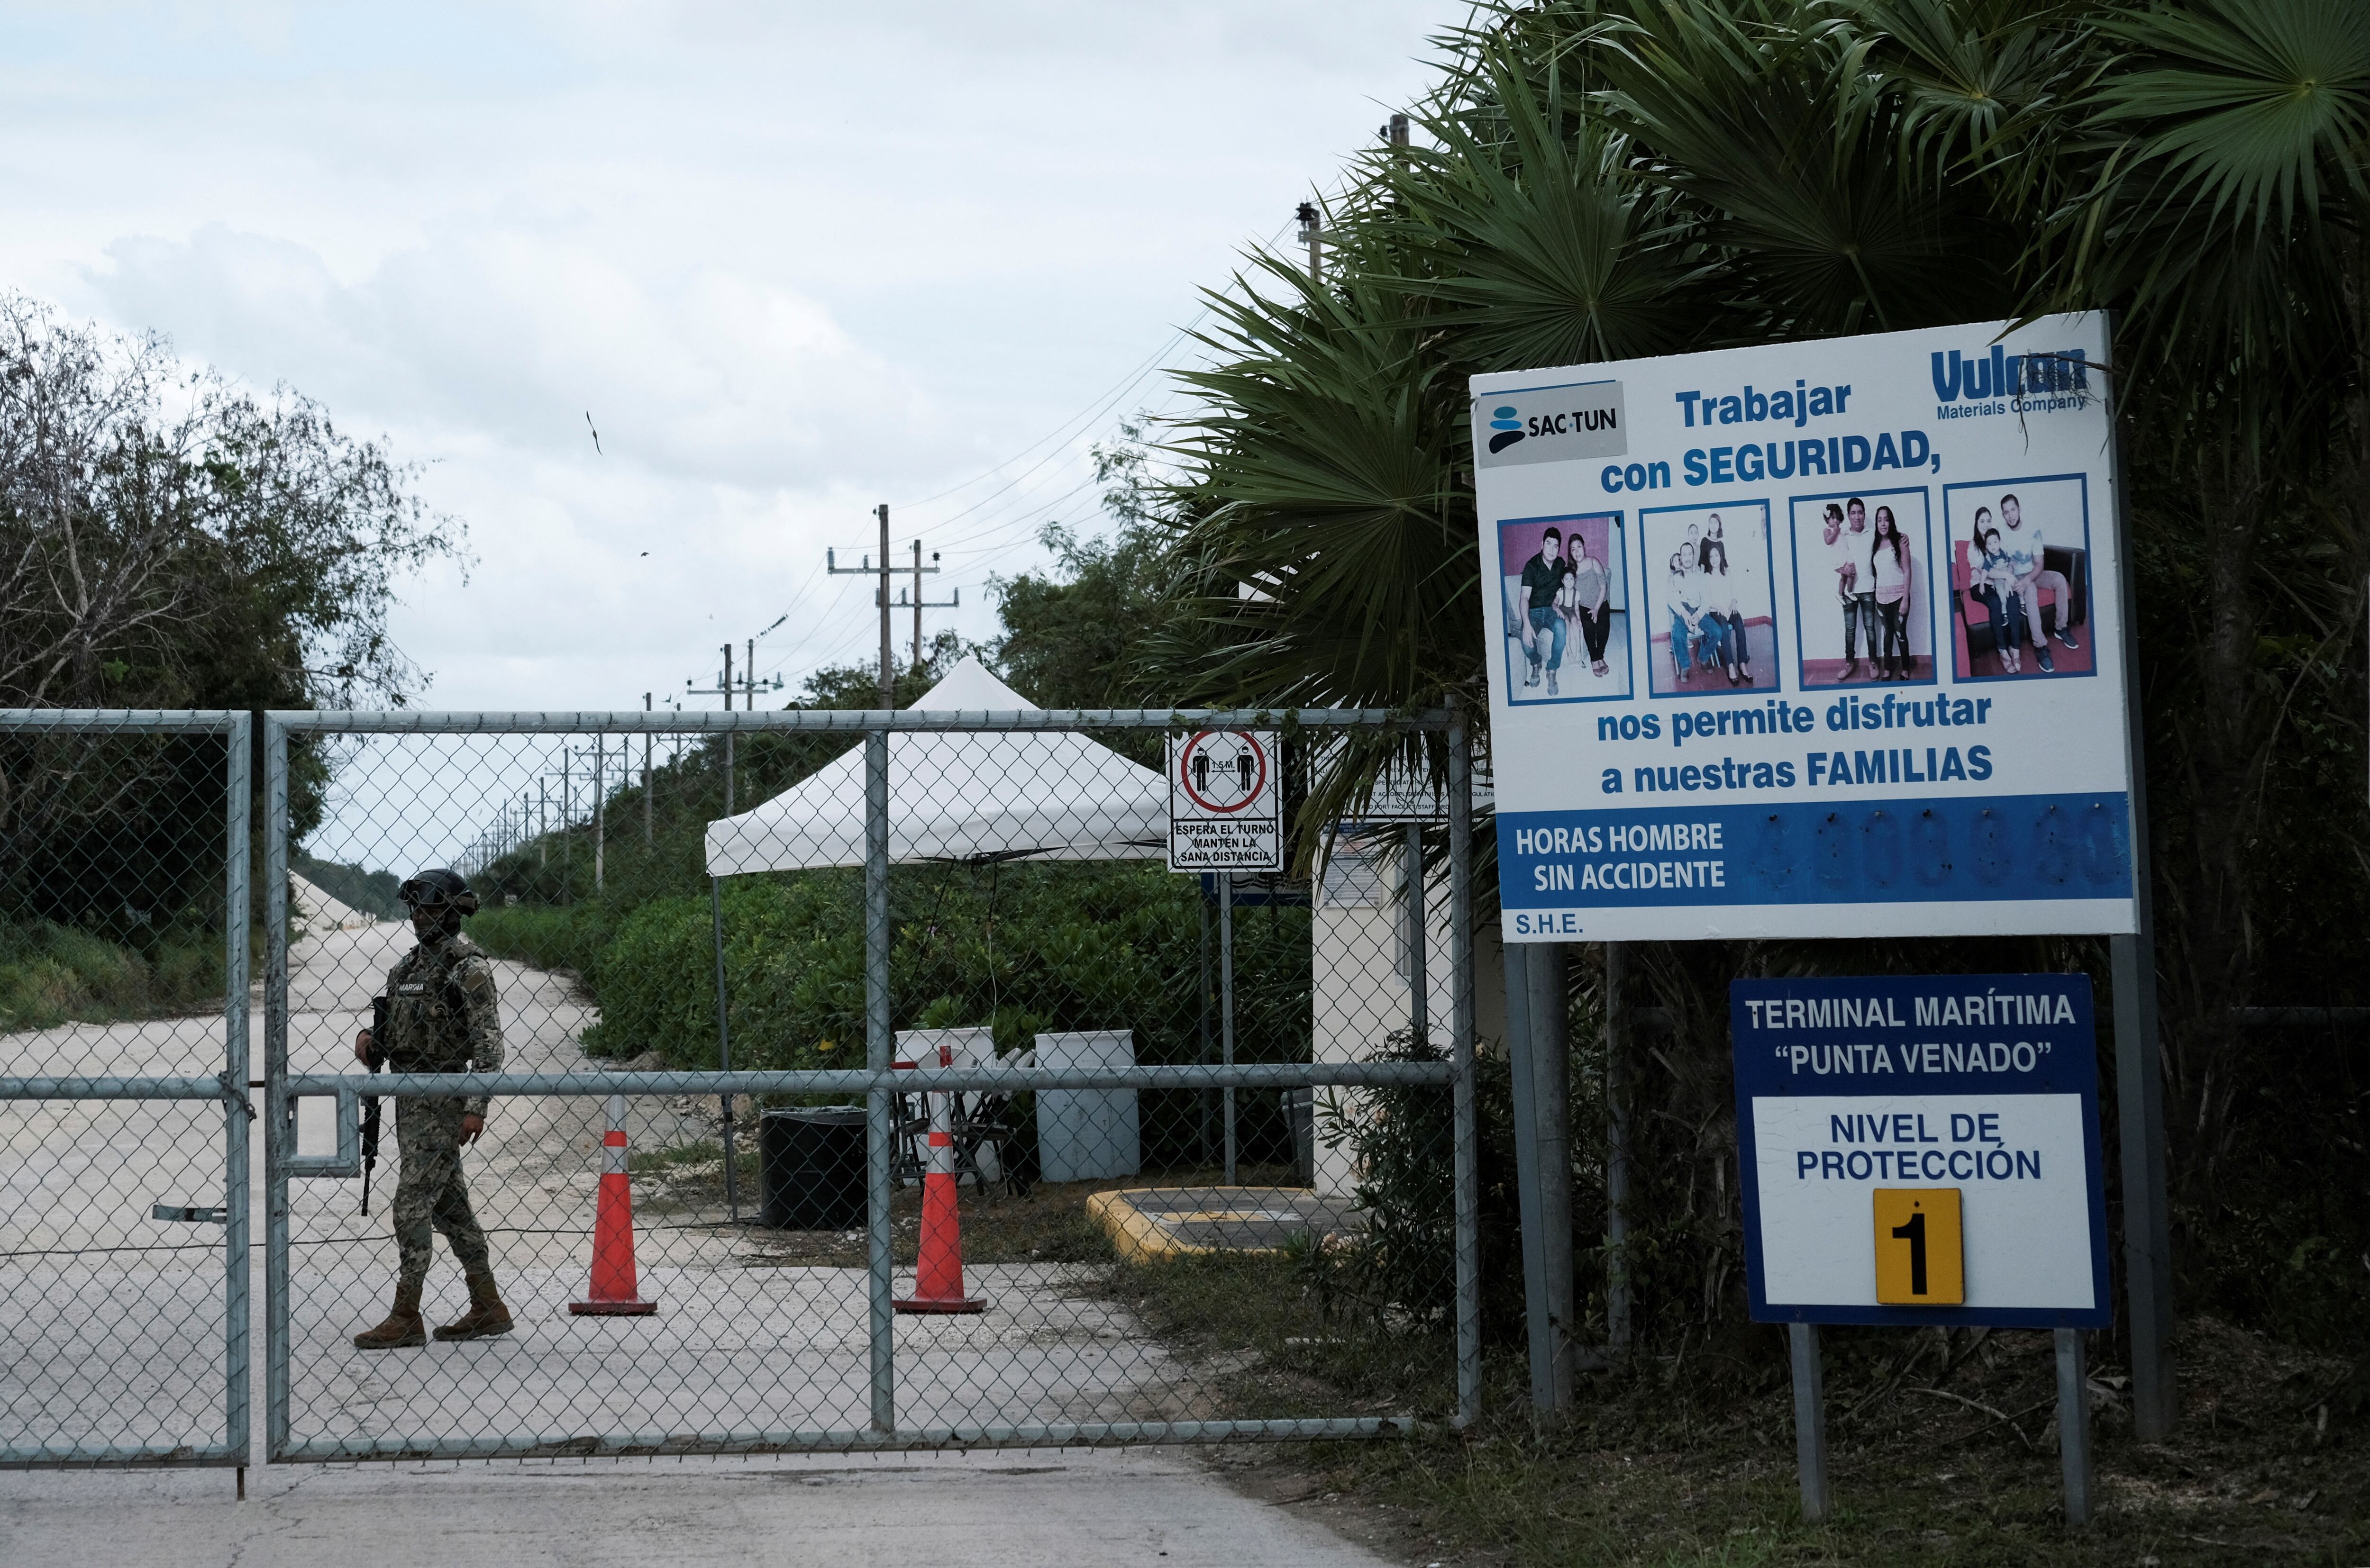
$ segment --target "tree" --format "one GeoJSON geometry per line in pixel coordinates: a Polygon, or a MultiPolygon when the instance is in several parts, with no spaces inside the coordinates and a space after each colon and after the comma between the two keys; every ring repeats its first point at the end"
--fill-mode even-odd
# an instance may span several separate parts
{"type": "Polygon", "coordinates": [[[364,696],[400,706],[420,677],[385,634],[396,580],[437,557],[462,555],[460,524],[428,511],[410,487],[416,473],[394,463],[380,446],[344,435],[318,405],[283,387],[259,398],[211,369],[189,370],[158,336],[113,336],[65,323],[24,295],[0,295],[0,702],[30,706],[211,706],[349,704],[364,696]]]}
{"type": "MultiPolygon", "coordinates": [[[[411,488],[414,475],[376,445],[344,435],[319,406],[283,387],[258,397],[213,370],[188,368],[156,335],[111,335],[65,323],[37,302],[0,293],[0,706],[253,708],[404,703],[421,679],[385,632],[397,580],[431,559],[462,555],[461,525],[427,510],[411,488]]],[[[219,865],[222,772],[218,748],[187,739],[109,738],[12,737],[0,755],[0,915],[77,921],[169,919],[219,865]]],[[[317,817],[326,768],[311,749],[292,757],[292,817],[299,837],[317,817]]]]}

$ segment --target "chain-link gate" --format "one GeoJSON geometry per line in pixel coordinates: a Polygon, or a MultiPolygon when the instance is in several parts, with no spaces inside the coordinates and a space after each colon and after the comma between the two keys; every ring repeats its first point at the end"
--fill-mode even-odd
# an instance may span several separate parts
{"type": "Polygon", "coordinates": [[[248,1459],[248,886],[250,724],[247,714],[0,710],[0,1466],[170,1464],[244,1466],[248,1459]]]}
{"type": "Polygon", "coordinates": [[[1231,715],[929,710],[589,715],[274,714],[266,720],[267,1446],[273,1459],[670,1453],[1375,1434],[1475,1413],[1480,1372],[1471,1069],[1469,823],[1461,734],[1447,718],[1314,712],[1255,716],[1310,738],[1379,724],[1444,738],[1451,772],[1422,874],[1423,824],[1340,834],[1317,887],[1173,876],[1163,865],[1165,737],[1231,715]],[[340,897],[314,877],[362,866],[460,870],[480,906],[465,929],[490,974],[499,1063],[459,983],[466,946],[431,979],[388,976],[416,939],[386,888],[340,897]],[[470,1071],[364,1070],[355,1047],[378,996],[441,1015],[470,1071]],[[408,1232],[424,1326],[483,1324],[461,1258],[510,1313],[509,1332],[370,1350],[355,1335],[399,1314],[405,1265],[391,1230],[408,1232]],[[473,1096],[486,1099],[482,1135],[452,1162],[473,1096]]]}

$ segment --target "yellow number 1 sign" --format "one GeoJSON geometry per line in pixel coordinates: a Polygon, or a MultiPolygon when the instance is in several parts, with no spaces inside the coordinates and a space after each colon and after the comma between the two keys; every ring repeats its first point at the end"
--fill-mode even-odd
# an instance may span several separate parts
{"type": "Polygon", "coordinates": [[[1961,1192],[1958,1188],[1877,1189],[1873,1196],[1877,1301],[1888,1305],[1962,1305],[1965,1299],[1961,1192]]]}

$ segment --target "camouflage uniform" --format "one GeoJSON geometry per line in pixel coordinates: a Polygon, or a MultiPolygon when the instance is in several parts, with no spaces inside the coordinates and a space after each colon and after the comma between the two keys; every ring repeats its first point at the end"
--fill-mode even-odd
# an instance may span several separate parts
{"type": "MultiPolygon", "coordinates": [[[[379,1044],[390,1070],[411,1072],[500,1071],[504,1059],[494,975],[483,949],[456,931],[417,945],[389,974],[387,1038],[379,1044]]],[[[431,1230],[443,1233],[467,1275],[475,1278],[489,1272],[489,1246],[471,1207],[460,1159],[463,1116],[486,1115],[487,1096],[411,1097],[396,1099],[400,1175],[392,1212],[403,1285],[415,1288],[426,1277],[431,1261],[431,1230]]]]}

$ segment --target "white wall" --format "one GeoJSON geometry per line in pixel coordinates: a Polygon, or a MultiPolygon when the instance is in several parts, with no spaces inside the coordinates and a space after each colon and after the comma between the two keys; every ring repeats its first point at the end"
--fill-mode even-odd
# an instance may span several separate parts
{"type": "MultiPolygon", "coordinates": [[[[1357,852],[1345,841],[1337,848],[1341,859],[1319,870],[1312,924],[1312,1055],[1317,1063],[1366,1060],[1387,1036],[1411,1025],[1411,989],[1403,968],[1404,839],[1372,857],[1372,876],[1363,876],[1347,858],[1357,852]]],[[[1449,1036],[1453,990],[1449,952],[1450,890],[1444,885],[1426,887],[1426,987],[1430,1036],[1444,1047],[1449,1036]]],[[[1323,1141],[1329,1094],[1350,1115],[1357,1114],[1359,1097],[1350,1091],[1319,1091],[1315,1185],[1321,1194],[1348,1196],[1356,1181],[1350,1150],[1328,1149],[1323,1141]]],[[[1477,983],[1477,999],[1490,988],[1477,983]]]]}

